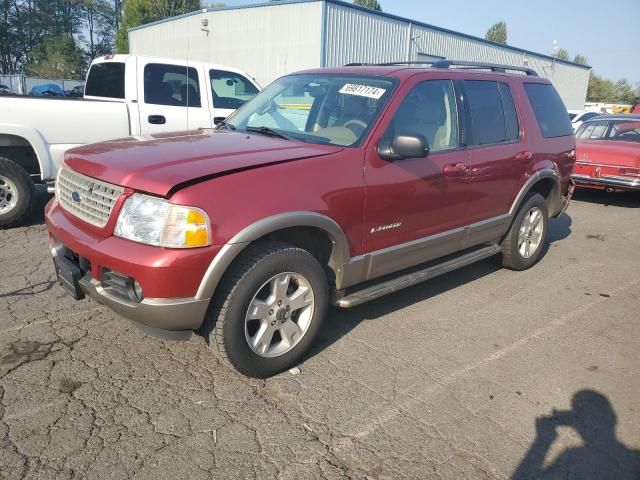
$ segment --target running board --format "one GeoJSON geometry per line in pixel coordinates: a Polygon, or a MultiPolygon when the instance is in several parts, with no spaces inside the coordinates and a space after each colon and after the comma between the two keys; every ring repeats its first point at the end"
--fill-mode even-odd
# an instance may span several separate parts
{"type": "Polygon", "coordinates": [[[501,249],[499,245],[492,244],[466,253],[420,270],[409,273],[353,292],[341,298],[337,298],[334,304],[339,307],[344,308],[351,308],[400,290],[417,284],[460,268],[500,253],[501,249]]]}

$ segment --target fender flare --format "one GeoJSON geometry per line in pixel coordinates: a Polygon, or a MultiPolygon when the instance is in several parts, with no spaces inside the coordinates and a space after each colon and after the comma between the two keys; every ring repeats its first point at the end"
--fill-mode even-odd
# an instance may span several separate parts
{"type": "Polygon", "coordinates": [[[52,159],[49,152],[46,141],[42,134],[37,129],[15,124],[0,124],[0,136],[5,135],[10,135],[20,137],[25,139],[33,149],[39,165],[41,176],[43,181],[51,177],[53,172],[52,165],[52,159]]]}
{"type": "Polygon", "coordinates": [[[337,285],[341,285],[345,262],[349,262],[350,256],[349,242],[343,230],[334,220],[325,215],[309,211],[298,211],[279,214],[262,219],[244,228],[225,244],[209,265],[195,296],[196,299],[211,299],[220,281],[230,265],[245,248],[252,242],[266,235],[283,229],[295,227],[312,227],[321,229],[328,234],[332,244],[332,251],[329,263],[329,267],[335,272],[337,285]]]}
{"type": "Polygon", "coordinates": [[[560,176],[557,170],[549,168],[545,168],[534,173],[525,183],[514,200],[510,209],[509,214],[513,217],[517,211],[525,197],[531,190],[535,184],[544,179],[550,178],[553,182],[554,186],[547,200],[547,204],[549,208],[549,216],[552,217],[554,216],[561,203],[561,185],[560,176]]]}

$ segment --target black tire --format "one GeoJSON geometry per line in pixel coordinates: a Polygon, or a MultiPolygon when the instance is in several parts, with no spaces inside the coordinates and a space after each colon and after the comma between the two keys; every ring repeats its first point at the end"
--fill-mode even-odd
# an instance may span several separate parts
{"type": "Polygon", "coordinates": [[[503,240],[501,244],[502,252],[502,265],[506,268],[519,271],[528,269],[537,263],[540,259],[544,250],[548,233],[549,219],[547,205],[543,196],[537,193],[530,193],[524,200],[517,213],[508,232],[503,240]],[[543,228],[541,238],[537,247],[528,257],[522,255],[519,248],[519,237],[520,231],[526,216],[535,208],[539,209],[542,214],[541,220],[543,228]]]}
{"type": "Polygon", "coordinates": [[[329,294],[327,278],[322,266],[309,252],[286,243],[269,241],[257,243],[248,247],[231,266],[221,282],[209,308],[202,330],[206,340],[222,361],[246,376],[257,378],[266,378],[282,372],[295,366],[300,362],[315,340],[327,313],[329,294]],[[268,358],[257,353],[250,346],[245,333],[245,321],[250,304],[262,286],[272,278],[285,272],[290,272],[301,275],[308,281],[313,292],[314,301],[313,314],[305,332],[292,349],[278,356],[268,358]]]}
{"type": "Polygon", "coordinates": [[[27,171],[22,167],[14,162],[4,157],[0,157],[0,205],[7,194],[7,190],[2,188],[4,184],[1,177],[8,179],[15,187],[17,200],[14,206],[6,212],[0,214],[0,228],[5,228],[14,226],[22,222],[32,209],[34,201],[34,194],[35,186],[27,171]]]}

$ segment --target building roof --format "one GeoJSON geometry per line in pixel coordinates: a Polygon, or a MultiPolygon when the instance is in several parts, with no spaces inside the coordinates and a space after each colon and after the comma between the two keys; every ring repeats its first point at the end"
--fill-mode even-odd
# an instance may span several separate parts
{"type": "Polygon", "coordinates": [[[533,51],[495,42],[482,38],[433,25],[388,13],[374,10],[340,0],[281,0],[261,3],[215,8],[207,8],[181,15],[153,22],[129,29],[129,32],[145,28],[151,26],[198,14],[211,12],[269,7],[275,7],[285,5],[307,3],[321,2],[330,3],[345,7],[363,11],[378,16],[408,23],[430,29],[470,39],[478,42],[524,54],[532,55],[576,67],[587,69],[591,69],[591,66],[581,64],[556,58],[549,55],[540,53],[533,51]]]}

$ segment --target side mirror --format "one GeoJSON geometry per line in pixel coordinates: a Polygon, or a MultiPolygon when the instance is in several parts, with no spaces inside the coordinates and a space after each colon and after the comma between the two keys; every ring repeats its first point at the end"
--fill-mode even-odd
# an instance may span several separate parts
{"type": "Polygon", "coordinates": [[[427,156],[429,152],[429,148],[424,137],[420,135],[397,135],[389,141],[382,141],[378,149],[380,157],[386,160],[396,160],[412,158],[423,158],[427,156]]]}

